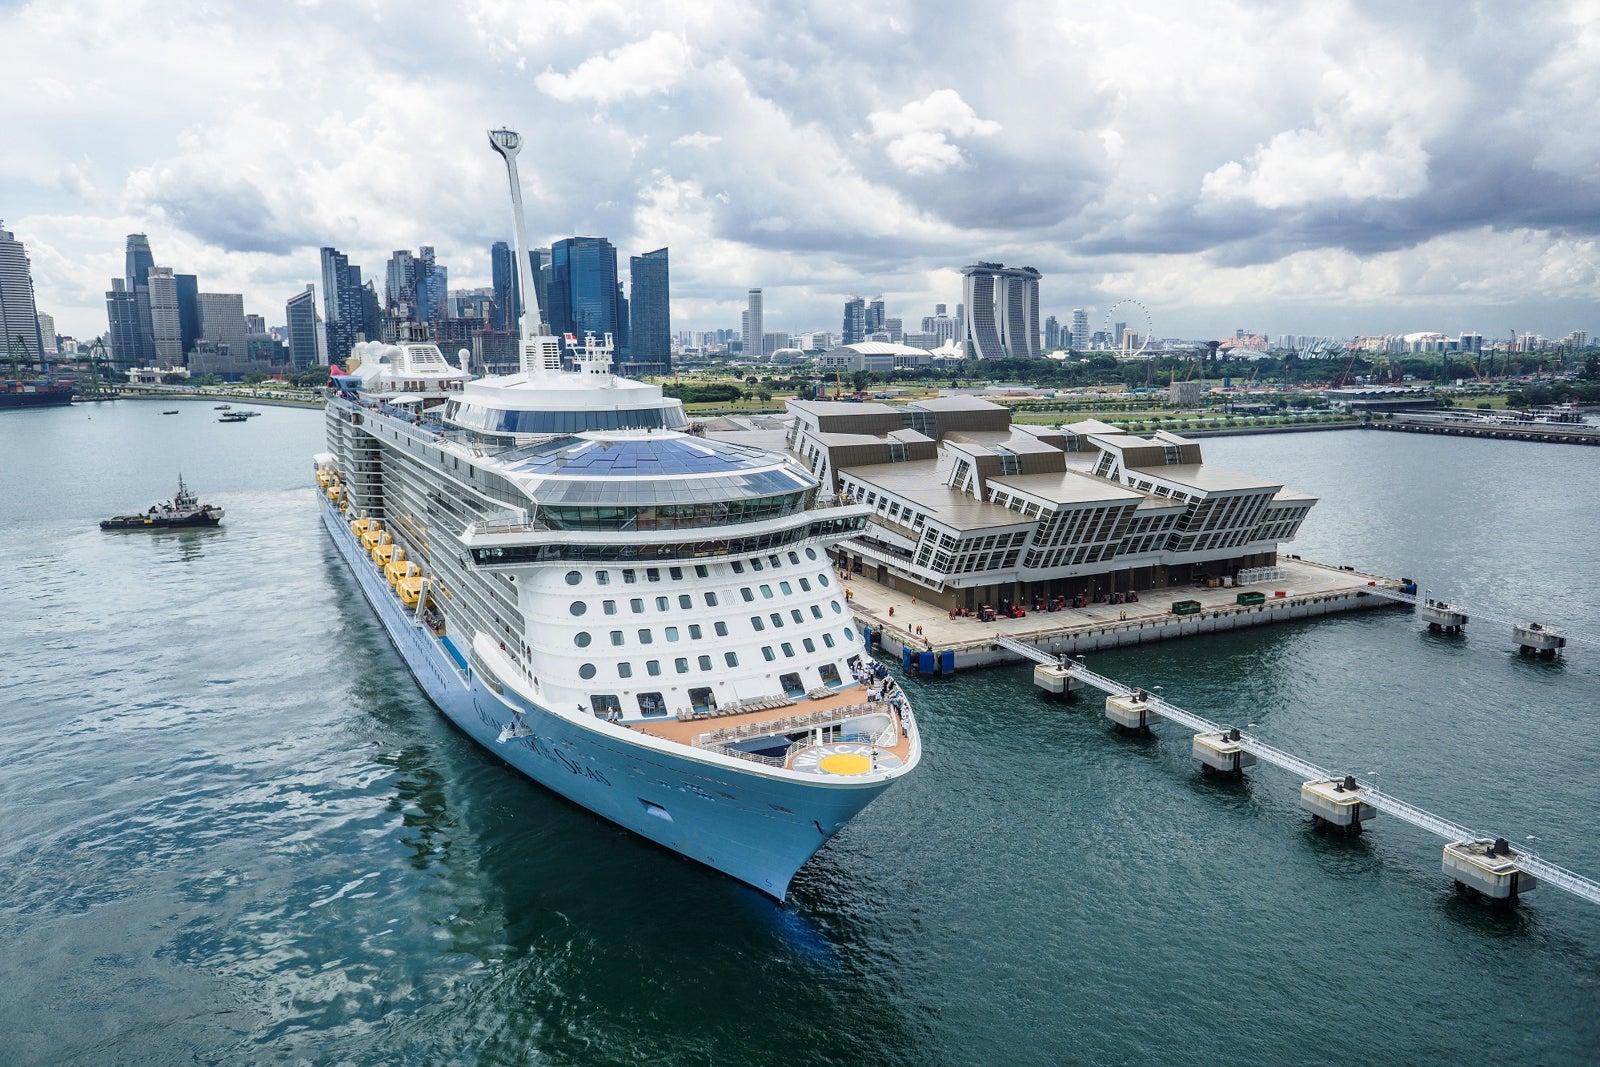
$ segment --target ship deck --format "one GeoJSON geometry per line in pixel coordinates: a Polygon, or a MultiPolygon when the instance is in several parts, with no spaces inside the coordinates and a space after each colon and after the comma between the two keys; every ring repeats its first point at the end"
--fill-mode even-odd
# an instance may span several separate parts
{"type": "Polygon", "coordinates": [[[716,751],[719,744],[743,738],[793,733],[863,714],[887,714],[894,722],[894,744],[828,744],[792,749],[781,764],[790,769],[816,771],[823,773],[862,773],[874,766],[886,770],[902,764],[910,758],[912,746],[909,734],[915,724],[886,700],[872,700],[867,689],[857,684],[813,697],[805,696],[779,706],[735,711],[724,710],[716,715],[686,719],[670,718],[629,722],[623,725],[638,732],[688,746],[716,751]],[[837,771],[827,764],[830,749],[841,748],[872,749],[859,753],[872,761],[856,770],[837,771]]]}

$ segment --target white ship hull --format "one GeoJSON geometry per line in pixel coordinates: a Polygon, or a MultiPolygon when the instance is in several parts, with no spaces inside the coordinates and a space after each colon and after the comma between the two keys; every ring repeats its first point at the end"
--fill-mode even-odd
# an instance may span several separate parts
{"type": "Polygon", "coordinates": [[[714,757],[697,758],[641,743],[636,734],[596,719],[592,723],[559,716],[507,688],[499,694],[470,669],[460,648],[454,657],[444,641],[415,619],[378,572],[337,508],[324,499],[320,504],[324,524],[399,653],[426,695],[455,725],[514,768],[562,796],[650,840],[732,876],[782,900],[793,874],[833,835],[889,785],[893,779],[822,781],[751,770],[714,757]]]}

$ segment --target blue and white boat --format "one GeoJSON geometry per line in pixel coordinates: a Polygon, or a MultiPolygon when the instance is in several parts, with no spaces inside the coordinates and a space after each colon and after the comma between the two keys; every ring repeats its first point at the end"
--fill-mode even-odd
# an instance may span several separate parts
{"type": "MultiPolygon", "coordinates": [[[[826,496],[816,476],[785,454],[707,438],[659,387],[613,376],[610,338],[569,339],[566,368],[558,339],[536,335],[523,315],[518,374],[476,379],[421,337],[357,345],[350,372],[333,377],[326,404],[328,452],[315,457],[324,523],[407,665],[429,698],[461,729],[527,776],[615,823],[782,899],[795,872],[857,813],[920,762],[920,736],[905,697],[872,671],[830,557],[830,547],[865,528],[869,509],[826,496]]],[[[516,166],[519,136],[503,129],[489,136],[508,163],[523,293],[531,286],[516,166]]]]}

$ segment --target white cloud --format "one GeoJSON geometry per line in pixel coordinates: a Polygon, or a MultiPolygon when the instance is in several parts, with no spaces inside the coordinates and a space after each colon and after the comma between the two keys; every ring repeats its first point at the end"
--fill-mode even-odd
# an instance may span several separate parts
{"type": "Polygon", "coordinates": [[[836,329],[840,299],[853,292],[886,293],[907,322],[961,297],[953,268],[982,257],[1040,268],[1046,315],[1130,295],[1157,304],[1163,331],[1204,335],[1242,324],[1291,332],[1367,330],[1374,316],[1495,304],[1559,318],[1525,325],[1556,336],[1593,319],[1594,238],[1600,233],[1600,129],[1590,116],[1600,81],[1600,10],[1593,0],[1473,8],[1440,33],[1438,8],[1328,0],[1219,0],[1198,13],[1184,0],[1134,5],[879,5],[870,13],[839,0],[781,9],[724,0],[470,0],[450,12],[421,0],[368,5],[163,5],[150,0],[52,0],[51,4],[0,4],[10,84],[33,87],[8,119],[0,169],[0,212],[30,247],[41,306],[77,336],[104,330],[104,289],[120,269],[124,235],[147,231],[161,263],[199,274],[207,291],[243,291],[248,308],[277,321],[284,299],[318,276],[317,246],[337,244],[373,278],[392,249],[434,245],[455,286],[487,284],[489,243],[507,236],[504,176],[481,131],[509,124],[529,138],[521,169],[532,239],[603,233],[625,254],[670,246],[677,326],[735,325],[744,287],[763,285],[774,328],[836,329]],[[1322,322],[1289,321],[1312,308],[1322,322]]]}
{"type": "Polygon", "coordinates": [[[678,137],[672,142],[673,147],[708,148],[720,143],[723,139],[719,136],[706,134],[698,130],[678,137]]]}
{"type": "Polygon", "coordinates": [[[691,68],[691,52],[686,42],[680,37],[665,31],[656,31],[646,38],[612,50],[603,56],[592,56],[566,75],[548,71],[535,77],[535,84],[543,92],[559,101],[587,100],[604,103],[666,91],[678,83],[691,68]]]}
{"type": "Polygon", "coordinates": [[[988,136],[1001,132],[1001,125],[997,122],[980,118],[955,90],[939,88],[923,99],[907,103],[898,111],[874,111],[868,117],[874,138],[887,142],[885,150],[891,161],[908,173],[918,175],[939,173],[965,162],[960,149],[949,141],[947,137],[988,136]]]}

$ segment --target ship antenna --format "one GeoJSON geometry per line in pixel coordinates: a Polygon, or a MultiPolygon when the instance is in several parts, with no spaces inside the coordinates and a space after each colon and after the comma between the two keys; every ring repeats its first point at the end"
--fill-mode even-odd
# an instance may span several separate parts
{"type": "Polygon", "coordinates": [[[517,132],[503,128],[487,132],[492,148],[504,158],[507,168],[513,212],[515,251],[522,304],[522,312],[519,318],[519,347],[521,371],[534,374],[560,370],[559,344],[556,339],[538,335],[530,327],[530,311],[534,322],[542,326],[545,320],[538,302],[538,294],[533,285],[516,157],[522,146],[522,138],[517,132]]]}

